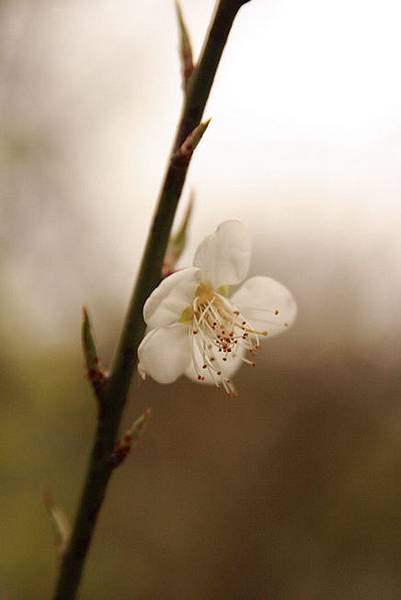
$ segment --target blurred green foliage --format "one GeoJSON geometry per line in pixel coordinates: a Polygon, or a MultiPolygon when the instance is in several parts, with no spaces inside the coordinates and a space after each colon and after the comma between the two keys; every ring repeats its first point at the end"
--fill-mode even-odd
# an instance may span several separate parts
{"type": "MultiPolygon", "coordinates": [[[[171,387],[135,380],[126,423],[151,404],[155,413],[143,439],[113,478],[90,556],[82,590],[82,599],[257,598],[294,599],[305,598],[398,598],[401,585],[399,568],[401,480],[401,421],[399,417],[399,372],[375,366],[374,349],[367,348],[359,355],[346,349],[326,352],[323,359],[308,365],[308,360],[291,361],[303,346],[294,329],[285,340],[272,340],[256,370],[243,370],[239,378],[240,398],[232,401],[215,390],[182,380],[171,387]]],[[[22,343],[22,335],[7,340],[2,357],[1,424],[1,583],[12,599],[28,600],[49,597],[57,562],[52,545],[52,531],[41,500],[41,485],[48,484],[68,513],[73,514],[82,482],[94,424],[95,405],[83,374],[83,362],[79,349],[78,314],[76,347],[54,346],[37,351],[33,342],[22,343]]]]}

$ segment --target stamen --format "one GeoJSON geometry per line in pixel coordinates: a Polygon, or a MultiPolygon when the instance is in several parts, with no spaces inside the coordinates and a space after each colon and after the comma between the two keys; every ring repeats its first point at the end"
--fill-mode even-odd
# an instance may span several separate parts
{"type": "MultiPolygon", "coordinates": [[[[192,336],[191,340],[193,364],[198,380],[205,381],[205,376],[201,374],[206,372],[216,386],[221,387],[231,397],[235,397],[237,393],[233,384],[224,374],[225,365],[237,357],[237,350],[242,354],[244,350],[252,354],[256,352],[260,345],[259,338],[266,335],[268,331],[258,331],[247,321],[236,307],[232,306],[230,302],[220,295],[215,293],[207,284],[201,284],[198,289],[192,305],[192,336]]],[[[240,355],[239,360],[254,367],[254,362],[240,355]]]]}

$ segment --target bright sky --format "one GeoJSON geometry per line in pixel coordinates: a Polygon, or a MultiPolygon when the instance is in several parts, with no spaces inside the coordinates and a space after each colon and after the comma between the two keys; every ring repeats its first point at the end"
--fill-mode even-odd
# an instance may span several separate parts
{"type": "MultiPolygon", "coordinates": [[[[401,185],[401,116],[400,37],[401,4],[395,0],[253,0],[242,8],[227,46],[206,113],[213,120],[191,167],[189,182],[197,191],[197,208],[191,248],[223,219],[240,217],[254,233],[260,253],[273,251],[263,240],[280,240],[283,247],[309,240],[335,248],[339,239],[364,270],[367,248],[384,253],[398,269],[401,264],[401,243],[399,234],[401,185]]],[[[172,0],[151,0],[139,3],[131,0],[43,2],[41,10],[11,12],[7,55],[19,54],[26,75],[19,98],[20,111],[31,114],[36,128],[54,137],[63,148],[63,178],[74,183],[89,214],[93,214],[93,236],[98,239],[99,265],[111,260],[113,266],[110,285],[126,296],[131,286],[133,270],[139,259],[180,107],[176,25],[172,0]],[[24,51],[21,40],[29,40],[29,52],[24,51]]],[[[209,0],[182,0],[182,7],[198,51],[215,2],[209,0]]],[[[381,267],[378,263],[371,288],[376,289],[381,267]]]]}

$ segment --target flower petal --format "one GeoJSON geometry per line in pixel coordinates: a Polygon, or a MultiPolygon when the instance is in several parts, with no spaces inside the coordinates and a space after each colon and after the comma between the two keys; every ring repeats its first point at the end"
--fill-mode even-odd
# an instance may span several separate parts
{"type": "MultiPolygon", "coordinates": [[[[193,350],[198,368],[197,370],[192,359],[189,366],[185,371],[185,375],[189,378],[199,383],[198,374],[205,378],[200,383],[215,385],[220,382],[222,377],[229,378],[238,370],[242,363],[242,357],[244,356],[245,352],[244,348],[239,347],[234,355],[232,355],[225,361],[219,360],[217,356],[216,358],[218,362],[215,365],[217,371],[221,370],[222,375],[218,376],[216,372],[214,375],[207,369],[203,369],[199,372],[199,366],[202,367],[203,359],[197,346],[195,346],[193,350]]],[[[225,387],[222,384],[221,387],[225,387]]]]}
{"type": "Polygon", "coordinates": [[[244,283],[241,287],[230,299],[255,329],[267,331],[269,337],[281,333],[294,322],[297,312],[297,305],[290,291],[282,284],[271,278],[259,276],[251,278],[244,283]]]}
{"type": "Polygon", "coordinates": [[[198,248],[195,255],[194,261],[194,265],[202,270],[202,281],[208,282],[216,289],[220,286],[240,283],[245,277],[248,272],[249,268],[251,253],[251,242],[250,237],[244,225],[239,221],[232,220],[224,222],[218,227],[214,233],[205,238],[198,248]]]}
{"type": "Polygon", "coordinates": [[[200,271],[196,268],[192,267],[190,268],[181,270],[165,278],[152,293],[147,300],[144,306],[144,320],[151,329],[168,326],[178,321],[185,308],[192,305],[196,288],[199,284],[200,276],[200,271]]]}
{"type": "Polygon", "coordinates": [[[160,383],[172,383],[185,371],[191,360],[190,342],[187,325],[179,324],[175,324],[170,326],[151,330],[142,341],[139,347],[138,352],[139,364],[140,372],[150,375],[153,379],[160,383]]]}

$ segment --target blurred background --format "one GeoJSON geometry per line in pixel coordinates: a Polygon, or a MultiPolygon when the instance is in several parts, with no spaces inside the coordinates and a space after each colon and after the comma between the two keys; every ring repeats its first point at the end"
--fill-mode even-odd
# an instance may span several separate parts
{"type": "MultiPolygon", "coordinates": [[[[235,380],[241,395],[236,400],[183,379],[170,387],[134,380],[125,425],[149,405],[155,414],[143,440],[114,476],[89,558],[82,588],[82,599],[210,600],[397,599],[401,597],[401,313],[400,159],[401,155],[400,3],[395,0],[253,0],[241,10],[225,52],[205,116],[214,118],[194,158],[180,211],[185,207],[191,187],[197,191],[190,243],[181,266],[189,265],[198,242],[223,220],[239,218],[248,226],[254,241],[252,272],[273,276],[291,288],[299,304],[299,321],[285,336],[266,343],[255,371],[243,368],[235,380]]],[[[143,247],[181,104],[176,22],[172,1],[92,0],[0,0],[1,219],[0,404],[0,599],[17,600],[49,599],[57,567],[49,521],[41,501],[41,486],[48,485],[71,517],[76,509],[95,423],[95,406],[83,373],[80,340],[81,305],[87,304],[94,320],[99,348],[107,366],[112,358],[143,247]]],[[[181,0],[197,54],[214,6],[213,0],[181,0]]]]}

